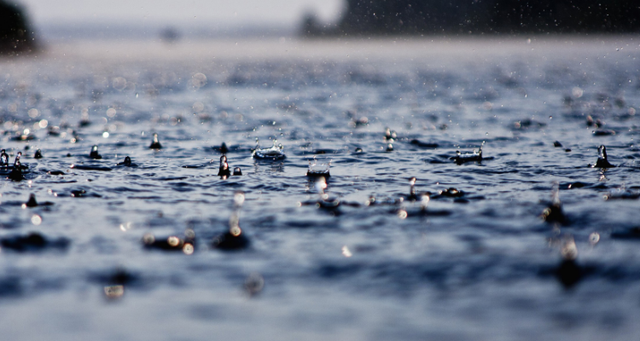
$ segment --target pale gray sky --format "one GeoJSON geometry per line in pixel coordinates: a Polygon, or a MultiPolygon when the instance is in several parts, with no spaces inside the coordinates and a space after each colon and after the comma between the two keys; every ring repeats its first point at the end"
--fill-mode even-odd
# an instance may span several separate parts
{"type": "Polygon", "coordinates": [[[201,25],[213,22],[220,24],[274,23],[279,24],[294,24],[299,22],[304,11],[311,10],[318,14],[320,18],[326,21],[335,21],[343,6],[343,0],[9,0],[20,4],[26,8],[32,21],[38,23],[94,21],[160,22],[179,23],[185,22],[201,25]]]}

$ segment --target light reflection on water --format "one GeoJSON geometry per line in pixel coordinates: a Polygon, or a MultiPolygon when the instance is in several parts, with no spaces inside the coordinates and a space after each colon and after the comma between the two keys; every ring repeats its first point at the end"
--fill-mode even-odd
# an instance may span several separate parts
{"type": "MultiPolygon", "coordinates": [[[[637,307],[638,266],[628,261],[637,255],[637,201],[617,192],[638,193],[638,116],[640,78],[638,44],[634,37],[557,38],[480,39],[295,41],[285,43],[213,41],[180,42],[169,48],[148,42],[93,42],[55,46],[34,60],[1,60],[0,99],[4,147],[12,159],[22,151],[21,162],[31,166],[24,182],[2,180],[0,212],[0,301],[15,313],[0,322],[5,335],[39,336],[29,325],[45,325],[56,338],[70,337],[72,314],[58,314],[79,301],[85,320],[125,306],[112,320],[133,329],[127,322],[134,317],[145,332],[166,338],[177,324],[186,337],[202,338],[208,325],[251,338],[264,335],[310,339],[465,339],[503,335],[505,340],[529,331],[542,338],[567,337],[621,338],[638,333],[632,317],[637,307]],[[251,158],[257,137],[267,146],[283,144],[287,159],[272,161],[251,158]],[[214,249],[214,240],[226,232],[252,241],[232,253],[214,249]],[[538,217],[560,196],[564,221],[546,222],[538,217]],[[243,175],[218,176],[221,145],[225,142],[228,169],[241,167],[243,175]],[[597,161],[599,145],[606,145],[609,161],[618,167],[603,170],[587,167],[597,161]],[[54,205],[21,208],[30,192],[54,205]],[[306,177],[308,171],[328,172],[330,159],[331,176],[320,180],[306,177]],[[594,135],[596,122],[616,134],[594,135]],[[120,304],[104,306],[103,297],[121,297],[120,304]],[[479,150],[459,156],[473,158],[456,163],[456,151],[479,150]],[[62,236],[71,240],[67,247],[55,247],[62,236]],[[124,269],[113,284],[112,268],[124,269]],[[127,156],[137,164],[135,168],[120,162],[127,156]],[[559,188],[550,203],[554,180],[559,188]],[[100,156],[89,158],[94,144],[100,156]],[[621,200],[602,200],[608,193],[621,200]],[[43,159],[32,157],[41,148],[43,159]],[[324,161],[309,164],[317,155],[324,161]]],[[[76,335],[114,335],[95,322],[76,335]]]]}

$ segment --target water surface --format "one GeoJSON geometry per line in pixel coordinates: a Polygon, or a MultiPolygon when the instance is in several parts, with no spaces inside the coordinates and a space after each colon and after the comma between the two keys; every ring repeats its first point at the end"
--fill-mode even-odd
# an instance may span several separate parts
{"type": "Polygon", "coordinates": [[[640,150],[635,139],[640,133],[640,98],[639,41],[634,37],[569,37],[495,39],[280,41],[192,41],[168,45],[152,42],[80,42],[49,46],[48,53],[31,58],[0,61],[0,116],[2,120],[2,146],[13,158],[19,150],[29,168],[25,181],[1,180],[0,239],[7,240],[37,231],[53,245],[21,251],[4,246],[0,250],[0,324],[6,339],[201,340],[215,336],[239,339],[372,340],[450,340],[629,339],[638,334],[637,313],[640,303],[640,270],[634,260],[638,258],[638,200],[603,200],[604,195],[640,192],[640,150]],[[246,199],[240,211],[240,226],[252,245],[246,249],[228,252],[213,248],[212,240],[227,230],[235,192],[244,191],[246,199]],[[342,201],[338,210],[318,209],[315,180],[304,176],[312,158],[332,165],[325,193],[342,201]],[[170,236],[184,237],[186,230],[196,235],[193,254],[145,248],[142,237],[151,232],[159,241],[170,236]],[[575,240],[580,276],[572,287],[561,284],[562,247],[575,240]],[[553,183],[558,182],[566,224],[545,223],[539,216],[551,202],[553,183]],[[264,148],[277,138],[288,158],[282,161],[260,161],[250,158],[257,137],[264,148]],[[221,143],[228,145],[228,165],[241,168],[243,176],[217,177],[221,143]],[[432,194],[425,214],[409,197],[409,178],[416,177],[416,192],[432,194]],[[458,164],[451,157],[482,147],[484,161],[458,164]],[[599,145],[606,145],[612,169],[594,169],[599,145]],[[22,209],[30,194],[53,205],[22,209]],[[437,193],[452,187],[464,192],[462,197],[446,197],[437,193]],[[157,133],[163,149],[149,149],[153,133],[157,133]],[[94,161],[87,156],[94,144],[103,158],[94,161]],[[138,167],[117,166],[128,155],[138,167]],[[397,133],[393,141],[385,140],[386,127],[397,133]],[[42,150],[43,159],[33,159],[36,148],[42,150]],[[588,125],[588,117],[602,126],[588,125]],[[21,134],[33,139],[16,141],[21,134]]]}

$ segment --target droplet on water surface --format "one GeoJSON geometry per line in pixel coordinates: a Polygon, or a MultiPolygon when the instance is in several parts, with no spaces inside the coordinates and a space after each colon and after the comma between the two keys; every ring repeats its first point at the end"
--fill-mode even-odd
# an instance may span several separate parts
{"type": "Polygon", "coordinates": [[[151,149],[161,149],[162,147],[162,146],[159,141],[158,134],[154,132],[151,145],[148,147],[151,149]]]}
{"type": "Polygon", "coordinates": [[[98,147],[97,145],[93,145],[91,150],[90,153],[90,157],[94,159],[102,159],[102,157],[99,153],[98,151],[98,147]]]}

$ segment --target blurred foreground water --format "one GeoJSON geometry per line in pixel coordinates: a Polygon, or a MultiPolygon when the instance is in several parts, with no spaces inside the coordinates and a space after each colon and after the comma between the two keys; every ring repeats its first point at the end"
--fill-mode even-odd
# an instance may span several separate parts
{"type": "Polygon", "coordinates": [[[0,327],[4,339],[197,340],[216,338],[289,340],[560,340],[630,340],[640,331],[637,321],[640,304],[640,200],[640,149],[635,140],[640,134],[640,38],[632,36],[584,37],[563,36],[501,39],[281,41],[186,41],[170,44],[130,41],[79,42],[49,46],[46,53],[26,59],[0,60],[0,109],[2,144],[12,162],[19,151],[28,169],[22,181],[0,181],[0,327]],[[249,244],[236,250],[219,249],[221,234],[239,227],[249,244]],[[286,159],[258,160],[251,157],[257,138],[262,148],[282,144],[286,159]],[[225,149],[230,171],[240,166],[242,176],[218,177],[221,149],[225,149]],[[612,168],[596,168],[599,145],[605,145],[612,168]],[[552,215],[554,181],[563,212],[560,219],[552,215]],[[331,169],[326,182],[306,176],[311,161],[315,173],[331,169]],[[482,147],[482,162],[461,159],[482,147]],[[32,192],[40,205],[23,207],[32,192]],[[162,148],[149,148],[156,132],[162,148]],[[88,157],[95,144],[101,159],[88,157]],[[128,155],[134,168],[121,164],[128,155]],[[43,158],[32,157],[39,148],[43,158]]]}

